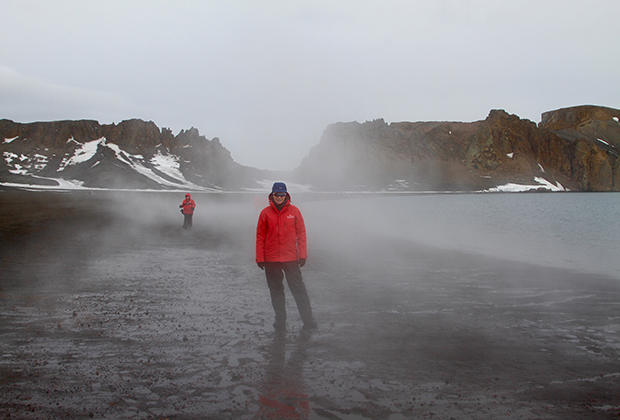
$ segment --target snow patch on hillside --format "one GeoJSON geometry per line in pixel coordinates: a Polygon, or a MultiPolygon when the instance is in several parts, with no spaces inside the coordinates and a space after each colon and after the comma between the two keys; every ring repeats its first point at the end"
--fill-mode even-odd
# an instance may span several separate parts
{"type": "MultiPolygon", "coordinates": [[[[76,148],[74,154],[69,158],[64,158],[60,165],[58,171],[60,172],[64,170],[67,166],[74,165],[85,162],[92,158],[95,154],[100,143],[105,142],[105,138],[102,138],[81,144],[80,146],[76,148]]],[[[73,137],[67,141],[73,140],[73,137]]]]}
{"type": "Polygon", "coordinates": [[[44,169],[48,162],[48,157],[36,153],[32,159],[24,154],[20,155],[6,151],[2,153],[7,165],[9,173],[20,175],[26,175],[30,174],[32,169],[40,170],[44,169]]]}
{"type": "Polygon", "coordinates": [[[568,191],[558,182],[554,185],[544,178],[540,177],[535,177],[533,180],[539,184],[529,185],[511,183],[488,189],[483,192],[524,192],[533,190],[544,189],[551,191],[568,191]]]}
{"type": "Polygon", "coordinates": [[[270,180],[262,179],[264,180],[256,180],[256,183],[261,186],[258,188],[248,188],[244,189],[245,191],[258,192],[262,193],[267,191],[267,193],[271,192],[272,187],[275,182],[286,182],[288,192],[291,193],[312,192],[312,186],[310,185],[300,184],[286,181],[270,180]]]}
{"type": "Polygon", "coordinates": [[[179,160],[177,156],[169,155],[163,155],[160,150],[159,153],[151,158],[150,163],[155,166],[155,168],[170,177],[178,180],[183,182],[187,182],[184,177],[180,170],[180,165],[179,160]]]}

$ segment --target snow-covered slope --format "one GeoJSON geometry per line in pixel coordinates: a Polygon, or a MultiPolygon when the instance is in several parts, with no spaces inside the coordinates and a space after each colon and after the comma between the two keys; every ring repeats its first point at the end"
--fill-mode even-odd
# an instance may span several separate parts
{"type": "Polygon", "coordinates": [[[262,178],[259,171],[236,164],[217,138],[208,140],[195,129],[180,132],[176,137],[167,129],[160,131],[154,123],[137,120],[124,121],[118,124],[102,125],[95,121],[65,121],[22,124],[0,119],[0,182],[11,184],[32,184],[63,187],[147,189],[219,190],[233,188],[252,188],[257,186],[253,178],[262,178]]]}

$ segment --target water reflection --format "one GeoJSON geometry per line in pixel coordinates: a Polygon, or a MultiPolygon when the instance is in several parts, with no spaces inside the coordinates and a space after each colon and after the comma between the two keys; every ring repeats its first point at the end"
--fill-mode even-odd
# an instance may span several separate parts
{"type": "Polygon", "coordinates": [[[309,397],[305,390],[303,375],[303,369],[304,363],[307,358],[307,347],[311,337],[311,331],[302,329],[294,342],[287,345],[286,331],[276,331],[272,342],[268,350],[265,382],[259,390],[259,409],[253,419],[307,419],[309,415],[309,397]],[[287,346],[289,351],[293,348],[287,361],[287,346]]]}

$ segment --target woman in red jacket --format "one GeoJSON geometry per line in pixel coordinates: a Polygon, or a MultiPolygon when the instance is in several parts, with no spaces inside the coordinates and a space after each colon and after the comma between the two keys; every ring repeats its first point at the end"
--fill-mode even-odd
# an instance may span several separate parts
{"type": "Polygon", "coordinates": [[[286,316],[285,298],[283,280],[285,275],[290,289],[296,302],[299,312],[306,328],[316,328],[317,325],[313,318],[311,306],[300,268],[304,266],[307,258],[306,235],[304,220],[298,208],[290,204],[290,196],[284,183],[276,181],[269,196],[269,205],[260,213],[257,226],[256,245],[256,262],[260,268],[264,269],[275,314],[274,328],[279,329],[285,328],[286,316]]]}
{"type": "Polygon", "coordinates": [[[181,210],[184,215],[184,220],[183,229],[192,229],[192,222],[194,210],[196,205],[193,199],[191,199],[191,196],[188,192],[185,196],[185,199],[180,206],[181,210]]]}

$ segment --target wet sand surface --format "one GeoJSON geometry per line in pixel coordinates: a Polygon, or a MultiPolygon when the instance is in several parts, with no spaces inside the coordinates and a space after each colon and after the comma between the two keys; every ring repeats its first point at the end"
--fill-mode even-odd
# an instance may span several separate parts
{"type": "Polygon", "coordinates": [[[117,214],[108,197],[72,196],[0,192],[0,220],[2,224],[0,291],[0,418],[39,419],[121,418],[144,419],[569,419],[604,419],[620,417],[620,280],[422,247],[361,232],[355,228],[335,224],[309,230],[310,258],[303,272],[319,328],[305,332],[287,289],[288,327],[282,334],[272,330],[273,313],[263,272],[253,263],[254,220],[226,224],[227,213],[203,206],[205,214],[212,210],[208,223],[197,217],[192,231],[181,230],[181,214],[145,220],[138,209],[117,214]]]}

